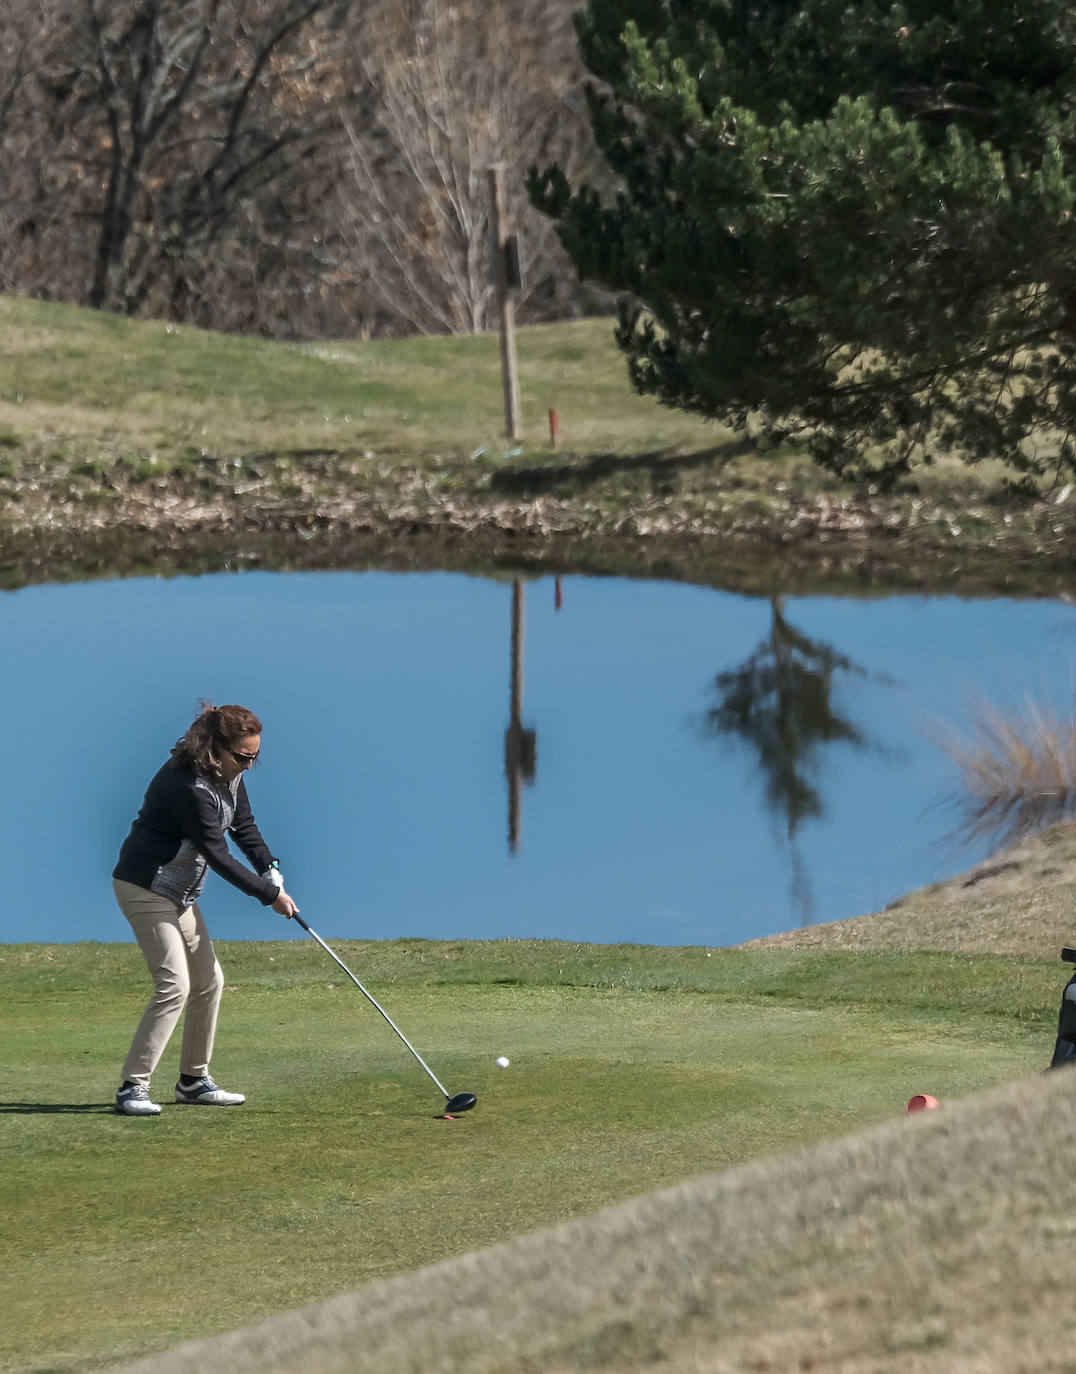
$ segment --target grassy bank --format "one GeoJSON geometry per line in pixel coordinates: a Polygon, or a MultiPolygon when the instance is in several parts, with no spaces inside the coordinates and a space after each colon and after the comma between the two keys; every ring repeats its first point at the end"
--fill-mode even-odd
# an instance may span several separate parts
{"type": "Polygon", "coordinates": [[[1067,821],[1024,839],[956,877],[910,893],[881,911],[842,921],[820,924],[747,942],[742,948],[794,951],[896,952],[918,950],[977,952],[1033,958],[1056,957],[1062,947],[1076,944],[1076,911],[1072,905],[1076,887],[1076,826],[1067,821]]]}
{"type": "MultiPolygon", "coordinates": [[[[0,1199],[6,1291],[0,1369],[91,1369],[504,1240],[671,1182],[803,1146],[898,1116],[914,1091],[949,1099],[1038,1070],[1048,1053],[1058,982],[1055,961],[952,954],[822,954],[599,947],[542,942],[438,943],[340,944],[449,1087],[478,1093],[479,1109],[454,1123],[437,1120],[437,1091],[352,986],[314,944],[225,944],[220,951],[228,983],[215,1064],[220,1079],[249,1093],[246,1107],[225,1111],[168,1106],[158,1120],[127,1120],[107,1110],[118,1066],[147,989],[137,951],[128,946],[5,946],[0,951],[5,997],[5,1053],[0,1071],[0,1199]]],[[[163,1064],[155,1088],[165,1102],[172,1077],[163,1064]]]]}
{"type": "Polygon", "coordinates": [[[360,1366],[365,1374],[564,1374],[585,1369],[630,1374],[1059,1374],[1071,1368],[1071,1318],[1067,1264],[1076,1191],[1070,1166],[1076,1099],[1068,1073],[1036,1076],[797,1152],[701,1177],[485,1251],[380,1282],[221,1337],[206,1338],[123,1368],[123,1374],[348,1374],[360,1366]]]}
{"type": "Polygon", "coordinates": [[[526,440],[516,447],[505,443],[498,343],[496,336],[291,345],[216,335],[0,296],[0,581],[8,586],[45,578],[202,566],[540,566],[683,577],[751,589],[879,580],[898,585],[1054,590],[1070,572],[1074,504],[1059,497],[1022,505],[1005,496],[999,467],[940,464],[894,495],[841,487],[797,455],[760,454],[745,440],[632,395],[607,319],[522,330],[518,346],[526,440]],[[559,416],[559,446],[549,444],[548,411],[559,416]]]}

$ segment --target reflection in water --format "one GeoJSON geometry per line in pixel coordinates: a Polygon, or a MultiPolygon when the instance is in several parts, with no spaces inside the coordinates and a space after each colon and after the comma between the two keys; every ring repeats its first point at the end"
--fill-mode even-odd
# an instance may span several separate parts
{"type": "MultiPolygon", "coordinates": [[[[533,783],[536,775],[536,730],[525,727],[522,719],[523,689],[524,594],[521,579],[515,579],[512,583],[510,701],[510,717],[504,740],[505,772],[508,782],[508,836],[510,852],[516,853],[519,847],[522,782],[533,783]]],[[[558,580],[557,589],[557,605],[559,610],[560,594],[558,580]]]]}
{"type": "Polygon", "coordinates": [[[770,632],[741,666],[715,677],[718,705],[706,713],[706,727],[712,733],[737,736],[755,749],[763,776],[765,799],[771,813],[781,818],[792,867],[792,896],[803,926],[814,920],[813,900],[796,833],[804,820],[824,816],[822,795],[810,778],[818,769],[817,751],[823,745],[841,742],[862,748],[867,741],[860,731],[837,712],[832,699],[834,674],[840,671],[865,677],[864,671],[823,641],[810,639],[786,620],[782,596],[770,599],[770,632]]]}

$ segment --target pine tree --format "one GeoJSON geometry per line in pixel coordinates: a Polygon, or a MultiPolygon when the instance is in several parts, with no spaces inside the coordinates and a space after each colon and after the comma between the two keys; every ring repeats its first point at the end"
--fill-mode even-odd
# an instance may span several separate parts
{"type": "Polygon", "coordinates": [[[1031,487],[1076,467],[1076,14],[1071,0],[909,0],[892,6],[852,0],[591,0],[577,20],[582,56],[597,82],[591,92],[591,121],[615,181],[604,195],[590,183],[572,187],[558,167],[532,170],[531,195],[552,218],[580,273],[622,294],[617,336],[636,388],[669,404],[737,426],[760,425],[776,439],[798,439],[830,470],[891,480],[947,450],[969,460],[1001,458],[1031,487]]]}

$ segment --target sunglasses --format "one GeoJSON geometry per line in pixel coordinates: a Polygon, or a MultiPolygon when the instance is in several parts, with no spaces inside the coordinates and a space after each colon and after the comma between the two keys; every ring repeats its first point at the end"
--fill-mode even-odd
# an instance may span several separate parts
{"type": "Polygon", "coordinates": [[[258,758],[261,750],[252,754],[239,751],[233,750],[225,746],[226,750],[233,758],[237,762],[241,764],[253,764],[258,758]]]}

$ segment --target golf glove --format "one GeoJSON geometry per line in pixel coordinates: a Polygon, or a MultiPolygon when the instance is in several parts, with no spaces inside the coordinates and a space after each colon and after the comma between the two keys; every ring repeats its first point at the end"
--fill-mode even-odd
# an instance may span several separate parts
{"type": "Polygon", "coordinates": [[[275,862],[272,866],[260,875],[274,884],[278,891],[283,890],[284,886],[284,880],[277,864],[275,862]]]}

